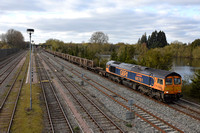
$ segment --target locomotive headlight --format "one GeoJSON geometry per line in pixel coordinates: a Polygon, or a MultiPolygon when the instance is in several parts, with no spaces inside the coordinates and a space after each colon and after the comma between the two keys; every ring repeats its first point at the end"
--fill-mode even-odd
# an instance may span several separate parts
{"type": "Polygon", "coordinates": [[[165,91],[165,93],[170,93],[167,91],[165,91]]]}

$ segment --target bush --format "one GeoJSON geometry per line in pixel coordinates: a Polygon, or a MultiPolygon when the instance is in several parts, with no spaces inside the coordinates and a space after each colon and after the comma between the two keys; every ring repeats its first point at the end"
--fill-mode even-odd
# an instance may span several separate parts
{"type": "Polygon", "coordinates": [[[148,51],[143,55],[140,55],[139,59],[139,63],[140,65],[149,67],[157,69],[169,70],[171,68],[172,64],[172,54],[170,52],[161,50],[162,49],[152,49],[148,51]]]}
{"type": "Polygon", "coordinates": [[[200,100],[200,70],[199,70],[195,72],[195,75],[193,79],[192,80],[192,85],[191,83],[192,88],[191,89],[191,93],[190,93],[192,97],[197,98],[199,98],[200,100]]]}
{"type": "Polygon", "coordinates": [[[199,52],[200,50],[200,46],[196,47],[192,52],[193,58],[200,58],[200,52],[199,52]]]}

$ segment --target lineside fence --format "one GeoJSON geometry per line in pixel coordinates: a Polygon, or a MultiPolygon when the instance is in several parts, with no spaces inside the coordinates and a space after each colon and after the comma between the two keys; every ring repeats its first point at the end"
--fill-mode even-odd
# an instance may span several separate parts
{"type": "Polygon", "coordinates": [[[6,56],[10,55],[19,51],[19,49],[15,48],[11,48],[13,49],[0,49],[0,61],[6,57],[6,56]]]}

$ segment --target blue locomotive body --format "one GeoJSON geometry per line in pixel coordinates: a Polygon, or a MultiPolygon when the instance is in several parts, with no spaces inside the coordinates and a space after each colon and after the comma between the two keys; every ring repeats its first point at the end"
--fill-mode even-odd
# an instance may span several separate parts
{"type": "Polygon", "coordinates": [[[116,75],[121,77],[124,78],[131,80],[135,82],[139,82],[137,83],[143,84],[148,86],[152,86],[154,85],[154,81],[152,77],[150,75],[146,75],[136,72],[121,68],[116,67],[114,72],[113,70],[112,72],[112,67],[109,67],[109,72],[116,75]]]}

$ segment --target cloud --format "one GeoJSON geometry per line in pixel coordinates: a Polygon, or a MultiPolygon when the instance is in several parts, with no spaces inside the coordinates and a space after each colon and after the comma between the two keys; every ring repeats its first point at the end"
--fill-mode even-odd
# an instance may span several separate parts
{"type": "Polygon", "coordinates": [[[98,31],[102,31],[108,35],[111,43],[121,42],[130,43],[136,43],[139,37],[146,32],[148,36],[155,30],[161,30],[165,32],[169,43],[170,42],[176,40],[186,42],[190,42],[199,37],[200,25],[199,27],[200,19],[200,2],[196,0],[166,0],[159,2],[156,0],[136,0],[132,1],[116,0],[108,0],[110,1],[102,0],[58,0],[57,1],[47,0],[42,1],[36,0],[29,0],[31,1],[21,0],[17,1],[11,0],[3,0],[0,4],[1,13],[0,18],[0,31],[6,31],[11,28],[21,31],[27,40],[26,28],[34,28],[35,32],[34,36],[36,42],[44,42],[50,38],[57,38],[67,42],[71,41],[76,42],[88,41],[93,32],[98,31]]]}
{"type": "Polygon", "coordinates": [[[7,11],[11,12],[12,11],[43,11],[43,8],[39,6],[41,5],[39,3],[41,2],[38,0],[16,0],[18,1],[14,0],[4,0],[2,1],[1,1],[0,5],[0,9],[3,11],[7,11]]]}
{"type": "Polygon", "coordinates": [[[110,40],[112,42],[121,42],[123,41],[131,43],[136,43],[139,37],[146,32],[148,35],[155,30],[162,30],[167,34],[174,34],[174,39],[169,38],[168,40],[171,41],[177,40],[175,37],[179,39],[183,38],[187,32],[193,32],[197,29],[196,25],[198,25],[198,21],[190,20],[182,18],[181,17],[177,18],[175,16],[171,17],[167,17],[159,15],[155,13],[146,13],[134,11],[130,12],[118,12],[110,14],[97,14],[94,16],[86,18],[66,19],[68,18],[54,19],[41,19],[33,22],[34,26],[43,31],[50,32],[69,32],[74,34],[79,41],[88,41],[92,33],[96,31],[102,31],[109,35],[111,35],[110,40]],[[88,34],[85,35],[86,38],[82,38],[82,36],[85,33],[91,33],[90,35],[88,34]],[[80,40],[79,37],[84,40],[80,40]],[[178,19],[175,21],[173,20],[178,19]]]}

